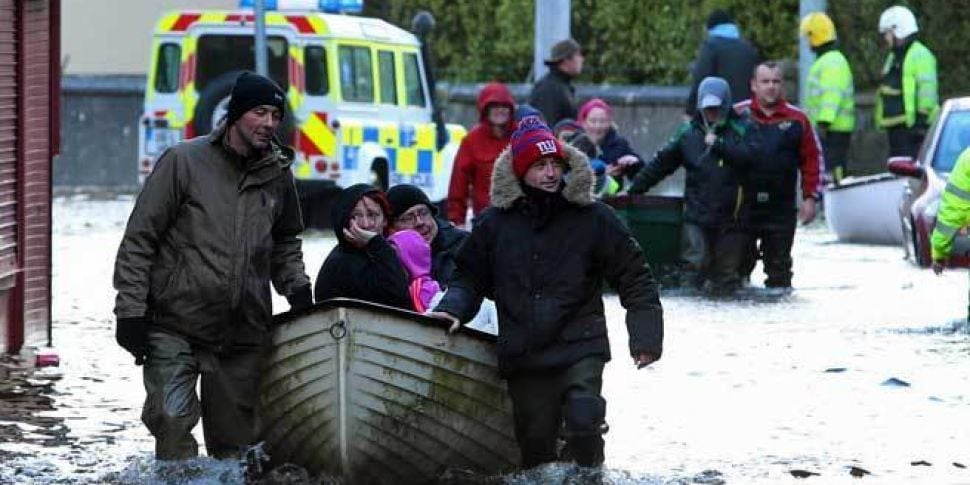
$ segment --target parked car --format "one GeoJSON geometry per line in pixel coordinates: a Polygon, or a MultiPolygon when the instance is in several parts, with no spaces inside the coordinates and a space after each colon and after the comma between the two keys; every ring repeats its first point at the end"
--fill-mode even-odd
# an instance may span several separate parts
{"type": "MultiPolygon", "coordinates": [[[[915,263],[924,267],[931,266],[930,237],[934,227],[942,193],[945,188],[949,174],[963,150],[970,146],[970,96],[945,100],[937,119],[931,126],[916,159],[905,157],[894,157],[888,161],[889,172],[908,178],[908,183],[904,191],[900,205],[900,214],[904,237],[904,250],[907,258],[912,258],[915,263]]],[[[970,267],[970,240],[965,229],[956,236],[950,264],[957,267],[970,267]]]]}

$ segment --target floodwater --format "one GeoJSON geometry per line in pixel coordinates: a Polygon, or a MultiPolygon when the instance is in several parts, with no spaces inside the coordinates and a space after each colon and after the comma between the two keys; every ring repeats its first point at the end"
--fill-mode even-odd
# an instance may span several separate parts
{"type": "MultiPolygon", "coordinates": [[[[773,296],[760,287],[760,274],[740,298],[712,300],[676,289],[663,293],[667,334],[663,359],[647,369],[636,370],[627,355],[624,314],[616,296],[606,297],[614,359],[607,367],[603,392],[608,401],[607,466],[604,482],[618,484],[821,483],[970,483],[970,337],[966,323],[968,280],[965,271],[950,271],[938,277],[903,260],[900,248],[840,244],[820,223],[799,230],[795,251],[795,293],[773,296]],[[792,474],[816,474],[800,480],[792,474]]],[[[77,196],[54,201],[53,317],[55,346],[62,365],[29,373],[10,361],[0,361],[0,483],[72,483],[207,484],[243,482],[240,465],[201,458],[172,470],[152,460],[153,441],[139,420],[143,391],[139,369],[114,341],[112,263],[133,200],[129,197],[98,199],[77,196]]],[[[580,483],[572,466],[556,465],[504,477],[481,478],[483,483],[580,483]]],[[[313,277],[334,241],[328,233],[313,233],[306,236],[304,250],[308,271],[313,277]]],[[[277,298],[278,312],[286,308],[285,300],[277,298]]]]}

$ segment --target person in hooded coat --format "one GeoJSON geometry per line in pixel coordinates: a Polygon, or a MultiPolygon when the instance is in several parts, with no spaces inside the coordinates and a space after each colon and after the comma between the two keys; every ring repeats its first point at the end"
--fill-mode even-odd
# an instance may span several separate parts
{"type": "Polygon", "coordinates": [[[469,199],[471,200],[473,216],[477,217],[489,204],[489,196],[493,164],[498,155],[508,144],[515,125],[515,101],[506,86],[500,83],[494,82],[488,84],[480,91],[477,102],[479,122],[462,141],[456,154],[449,189],[447,205],[448,219],[458,227],[465,227],[469,199]]]}
{"type": "Polygon", "coordinates": [[[686,169],[685,202],[682,257],[687,271],[695,277],[694,283],[699,286],[710,280],[712,290],[716,292],[729,292],[741,287],[740,267],[746,239],[740,228],[740,211],[743,201],[743,193],[733,166],[748,163],[755,151],[745,137],[751,123],[741,118],[732,108],[730,89],[725,79],[710,76],[702,81],[698,89],[697,106],[692,120],[681,125],[671,139],[643,167],[634,179],[629,190],[631,194],[644,193],[682,166],[686,169]]]}
{"type": "Polygon", "coordinates": [[[640,368],[661,358],[664,323],[657,285],[635,239],[611,208],[592,199],[592,175],[587,158],[575,148],[561,143],[537,118],[520,123],[509,146],[496,161],[492,187],[492,203],[461,248],[456,262],[459,276],[430,315],[451,321],[453,332],[475,315],[484,296],[495,300],[498,311],[498,361],[501,374],[507,379],[513,407],[516,436],[525,468],[557,460],[556,441],[564,419],[569,453],[581,466],[594,466],[604,462],[602,435],[607,404],[601,395],[603,366],[611,358],[602,295],[604,281],[618,292],[621,304],[627,309],[626,322],[629,335],[629,354],[640,368]]]}
{"type": "Polygon", "coordinates": [[[407,309],[412,309],[408,287],[409,279],[394,250],[386,239],[391,210],[384,194],[378,189],[366,184],[357,184],[344,189],[334,202],[332,209],[332,218],[338,244],[330,253],[320,268],[315,285],[314,294],[317,302],[333,298],[352,298],[407,309]]]}

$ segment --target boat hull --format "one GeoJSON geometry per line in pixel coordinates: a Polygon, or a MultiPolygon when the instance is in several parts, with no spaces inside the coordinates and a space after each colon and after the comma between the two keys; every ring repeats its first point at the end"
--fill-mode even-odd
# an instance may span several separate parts
{"type": "Polygon", "coordinates": [[[890,174],[880,174],[871,176],[846,178],[840,186],[828,188],[825,195],[824,207],[827,224],[840,241],[864,244],[897,245],[903,242],[903,232],[898,213],[899,202],[905,187],[905,182],[890,174]]]}
{"type": "Polygon", "coordinates": [[[260,390],[261,413],[267,450],[275,463],[295,463],[314,473],[326,473],[356,483],[415,483],[434,479],[448,468],[460,468],[488,474],[508,472],[518,466],[519,453],[514,436],[511,406],[504,380],[498,375],[493,336],[466,330],[449,336],[440,322],[408,312],[351,300],[333,300],[302,314],[284,316],[274,332],[272,346],[260,390]]]}

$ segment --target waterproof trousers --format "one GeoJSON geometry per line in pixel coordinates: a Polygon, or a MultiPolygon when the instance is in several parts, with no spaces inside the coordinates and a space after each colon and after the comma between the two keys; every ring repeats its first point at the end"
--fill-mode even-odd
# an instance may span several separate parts
{"type": "Polygon", "coordinates": [[[737,289],[742,285],[739,270],[744,255],[746,234],[736,227],[704,226],[691,223],[684,223],[682,231],[683,236],[682,257],[688,272],[695,275],[695,286],[703,285],[704,279],[710,283],[710,289],[715,292],[729,292],[737,289]]]}
{"type": "Polygon", "coordinates": [[[851,139],[851,132],[837,132],[829,131],[822,140],[825,164],[825,168],[835,182],[838,183],[847,175],[847,160],[851,139]]]}
{"type": "Polygon", "coordinates": [[[219,458],[238,457],[244,448],[257,442],[259,433],[256,411],[258,378],[264,355],[261,350],[217,354],[191,345],[182,337],[162,332],[149,332],[149,353],[142,373],[147,395],[142,414],[142,420],[156,440],[155,457],[162,460],[184,459],[198,456],[198,446],[191,433],[201,416],[207,455],[219,458]],[[196,388],[201,376],[201,396],[197,395],[196,388]]]}
{"type": "Polygon", "coordinates": [[[559,460],[557,453],[557,442],[564,419],[567,452],[580,466],[598,466],[604,461],[602,433],[605,422],[606,401],[601,397],[602,375],[605,362],[603,357],[598,355],[584,358],[568,367],[560,369],[522,373],[508,379],[509,394],[512,400],[516,438],[520,448],[523,468],[531,468],[541,464],[559,460]]]}
{"type": "Polygon", "coordinates": [[[753,222],[748,230],[742,265],[742,276],[748,276],[753,271],[756,259],[760,255],[767,278],[764,283],[767,288],[790,288],[792,284],[793,270],[793,260],[791,255],[797,222],[797,216],[793,213],[788,217],[772,217],[753,222]]]}
{"type": "Polygon", "coordinates": [[[890,157],[901,156],[916,157],[925,136],[925,130],[901,126],[888,128],[889,154],[890,157]]]}

